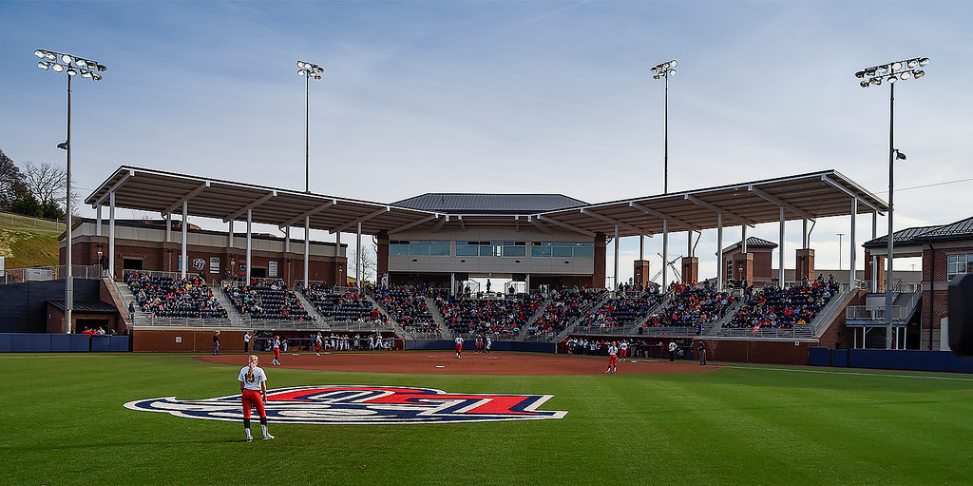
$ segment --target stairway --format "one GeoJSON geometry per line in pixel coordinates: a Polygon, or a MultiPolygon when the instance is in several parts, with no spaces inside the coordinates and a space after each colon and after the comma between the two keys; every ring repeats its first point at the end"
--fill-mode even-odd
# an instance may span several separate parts
{"type": "Polygon", "coordinates": [[[244,326],[248,325],[244,316],[239,312],[226,295],[221,287],[211,287],[214,296],[222,307],[227,311],[227,316],[231,326],[244,326]]]}
{"type": "Polygon", "coordinates": [[[302,291],[294,290],[293,292],[304,308],[313,319],[318,327],[323,327],[327,320],[306,297],[302,291]]]}

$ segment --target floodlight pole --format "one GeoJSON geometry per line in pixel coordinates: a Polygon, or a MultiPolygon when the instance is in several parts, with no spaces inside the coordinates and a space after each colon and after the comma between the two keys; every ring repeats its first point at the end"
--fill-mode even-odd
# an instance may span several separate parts
{"type": "Polygon", "coordinates": [[[890,83],[890,104],[889,143],[889,202],[888,225],[887,248],[887,267],[885,297],[886,319],[886,349],[892,349],[893,315],[892,317],[893,297],[893,250],[894,244],[893,223],[894,205],[893,201],[894,193],[894,160],[895,156],[894,141],[894,87],[896,83],[890,83]]]}
{"type": "Polygon", "coordinates": [[[664,194],[668,194],[668,81],[669,77],[676,74],[675,68],[678,64],[678,60],[673,60],[658,64],[650,69],[653,73],[653,79],[664,79],[665,85],[664,124],[664,194]]]}
{"type": "Polygon", "coordinates": [[[856,77],[863,80],[859,83],[864,89],[872,85],[880,86],[884,79],[890,86],[889,111],[889,194],[888,217],[887,254],[887,264],[885,298],[886,349],[891,349],[893,344],[893,317],[892,313],[893,305],[893,264],[894,242],[893,224],[894,206],[894,163],[897,158],[905,159],[905,156],[894,148],[894,86],[900,78],[903,82],[910,78],[917,79],[924,76],[925,72],[921,69],[929,63],[929,58],[923,57],[918,57],[899,61],[895,61],[887,64],[866,68],[855,73],[856,77]]]}
{"type": "Polygon", "coordinates": [[[324,68],[312,63],[301,61],[297,61],[298,73],[301,76],[306,78],[306,103],[305,136],[305,163],[306,167],[305,182],[305,193],[311,192],[309,190],[309,85],[310,79],[321,79],[324,68]]]}
{"type": "Polygon", "coordinates": [[[33,54],[41,59],[37,66],[45,71],[52,68],[56,72],[65,72],[68,78],[67,87],[67,100],[66,141],[57,147],[66,150],[66,250],[65,307],[63,331],[67,334],[71,334],[73,325],[73,299],[74,295],[73,272],[73,235],[72,214],[73,210],[72,195],[72,152],[71,129],[72,87],[72,78],[76,75],[98,81],[102,79],[101,73],[108,69],[96,61],[67,54],[38,49],[33,54]]]}
{"type": "Polygon", "coordinates": [[[67,177],[66,198],[66,262],[67,272],[65,284],[65,319],[64,330],[65,334],[71,334],[72,330],[73,299],[74,295],[73,276],[72,245],[73,241],[72,236],[72,208],[73,210],[71,189],[72,181],[72,168],[71,153],[72,148],[71,135],[71,101],[72,91],[71,87],[72,75],[68,75],[67,92],[67,127],[66,150],[66,173],[67,177]]]}

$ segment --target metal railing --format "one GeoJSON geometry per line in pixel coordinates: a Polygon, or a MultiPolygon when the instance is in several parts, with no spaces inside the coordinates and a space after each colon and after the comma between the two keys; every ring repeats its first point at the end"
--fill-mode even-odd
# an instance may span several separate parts
{"type": "MultiPolygon", "coordinates": [[[[861,320],[884,322],[887,320],[885,306],[848,306],[846,309],[846,321],[861,320]]],[[[892,306],[892,322],[904,322],[909,316],[913,307],[903,306],[892,306]]]]}
{"type": "MultiPolygon", "coordinates": [[[[0,271],[0,284],[14,284],[37,281],[47,281],[60,280],[66,278],[67,274],[67,270],[66,265],[50,266],[12,269],[0,271]]],[[[105,275],[101,265],[72,265],[73,275],[73,279],[96,280],[101,278],[105,275]]]]}

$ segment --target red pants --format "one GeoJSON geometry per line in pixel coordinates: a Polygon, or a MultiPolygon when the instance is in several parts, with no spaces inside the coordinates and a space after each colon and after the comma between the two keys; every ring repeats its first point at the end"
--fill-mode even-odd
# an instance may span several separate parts
{"type": "Polygon", "coordinates": [[[273,348],[275,359],[279,359],[280,355],[280,349],[278,348],[273,348]]]}
{"type": "Polygon", "coordinates": [[[456,346],[456,352],[459,353],[462,351],[462,344],[457,343],[456,346]]]}
{"type": "Polygon", "coordinates": [[[259,418],[265,418],[266,414],[263,402],[259,391],[251,390],[243,390],[242,395],[243,414],[245,419],[249,419],[251,416],[251,408],[256,406],[259,418]]]}
{"type": "Polygon", "coordinates": [[[614,355],[610,355],[609,358],[609,362],[608,367],[611,368],[616,367],[617,357],[614,355]]]}
{"type": "Polygon", "coordinates": [[[627,357],[627,349],[621,349],[620,351],[619,349],[620,357],[623,358],[627,357]]]}

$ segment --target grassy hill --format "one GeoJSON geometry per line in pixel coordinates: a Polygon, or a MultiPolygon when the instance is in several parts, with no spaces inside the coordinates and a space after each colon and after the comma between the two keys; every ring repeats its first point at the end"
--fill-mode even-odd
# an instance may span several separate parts
{"type": "Polygon", "coordinates": [[[65,229],[64,223],[56,223],[52,221],[22,216],[4,212],[0,212],[0,256],[5,256],[5,265],[6,269],[58,265],[58,238],[65,229]]]}

